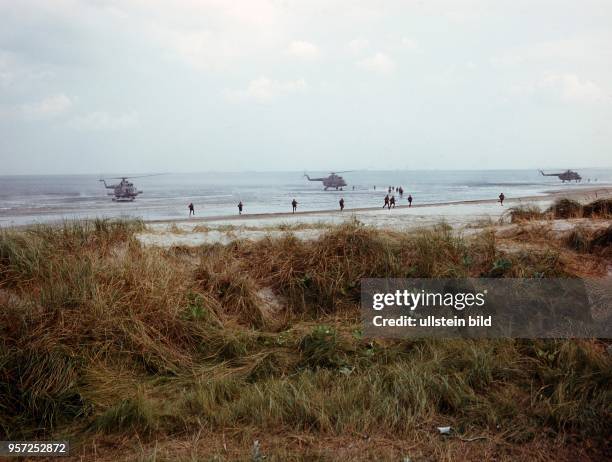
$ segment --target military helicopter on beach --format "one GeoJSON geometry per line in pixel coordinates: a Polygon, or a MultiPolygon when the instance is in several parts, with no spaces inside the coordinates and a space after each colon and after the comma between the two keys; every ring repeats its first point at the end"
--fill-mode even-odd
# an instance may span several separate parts
{"type": "Polygon", "coordinates": [[[146,175],[130,177],[119,177],[100,179],[99,181],[103,183],[106,189],[111,189],[114,191],[107,194],[110,196],[114,196],[112,200],[119,202],[132,202],[137,196],[143,192],[135,187],[133,183],[127,180],[134,178],[140,178],[161,175],[159,174],[154,174],[152,175],[146,175]],[[105,179],[120,179],[121,181],[116,184],[107,184],[105,179]]]}
{"type": "Polygon", "coordinates": [[[541,170],[539,170],[542,176],[557,176],[564,184],[567,180],[569,182],[573,181],[580,182],[582,178],[577,172],[569,170],[564,171],[566,172],[558,173],[546,174],[541,170]]]}
{"type": "Polygon", "coordinates": [[[328,177],[320,178],[311,178],[306,174],[303,175],[310,181],[323,181],[324,190],[327,190],[329,188],[334,188],[337,190],[342,190],[343,187],[348,186],[342,176],[341,176],[336,173],[345,173],[349,171],[344,171],[342,172],[330,172],[330,175],[328,177]]]}

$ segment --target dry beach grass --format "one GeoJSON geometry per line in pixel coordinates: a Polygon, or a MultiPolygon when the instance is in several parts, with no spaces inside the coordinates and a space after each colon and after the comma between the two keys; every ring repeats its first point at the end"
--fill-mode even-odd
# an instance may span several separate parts
{"type": "Polygon", "coordinates": [[[526,240],[520,233],[499,238],[492,228],[464,237],[443,224],[434,228],[402,233],[373,229],[354,222],[330,228],[312,242],[291,237],[167,249],[142,246],[135,237],[143,223],[101,220],[0,231],[0,439],[71,439],[74,460],[262,460],[402,460],[405,456],[413,460],[600,460],[610,455],[612,361],[603,342],[596,340],[381,340],[363,339],[359,319],[359,281],[365,277],[544,277],[606,274],[610,265],[609,240],[590,234],[572,238],[542,239],[536,249],[507,251],[499,244],[526,240]],[[436,434],[436,426],[451,425],[457,432],[447,439],[436,434]],[[253,449],[253,440],[260,440],[260,449],[253,449]]]}

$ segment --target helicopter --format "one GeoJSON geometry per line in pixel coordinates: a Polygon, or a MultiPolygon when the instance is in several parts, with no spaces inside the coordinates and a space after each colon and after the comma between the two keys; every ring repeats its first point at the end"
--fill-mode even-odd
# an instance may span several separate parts
{"type": "MultiPolygon", "coordinates": [[[[347,186],[347,184],[343,178],[343,177],[339,175],[335,172],[330,172],[330,176],[323,178],[311,178],[306,174],[303,175],[310,181],[322,181],[324,186],[324,190],[327,190],[329,188],[334,188],[337,190],[342,190],[343,187],[347,186]]],[[[340,173],[345,173],[349,171],[345,171],[343,172],[337,172],[340,173]]]]}
{"type": "Polygon", "coordinates": [[[107,194],[110,196],[114,196],[112,200],[118,202],[132,202],[142,191],[137,189],[132,182],[128,181],[128,179],[135,178],[141,178],[159,175],[155,174],[153,175],[146,175],[131,177],[118,177],[102,179],[98,180],[103,183],[106,189],[111,189],[114,191],[107,194]],[[117,184],[107,184],[105,179],[120,179],[121,181],[117,184]]]}
{"type": "Polygon", "coordinates": [[[541,169],[540,172],[543,176],[557,176],[564,184],[567,180],[569,182],[574,181],[578,182],[581,181],[582,177],[576,172],[575,171],[567,170],[561,173],[545,174],[541,169]]]}

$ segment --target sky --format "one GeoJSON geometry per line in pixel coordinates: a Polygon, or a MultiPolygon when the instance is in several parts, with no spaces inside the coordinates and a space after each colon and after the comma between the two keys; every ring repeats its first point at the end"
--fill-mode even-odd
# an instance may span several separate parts
{"type": "Polygon", "coordinates": [[[41,174],[298,170],[399,169],[468,169],[612,167],[612,0],[422,0],[416,1],[298,0],[0,0],[0,174],[41,174]]]}

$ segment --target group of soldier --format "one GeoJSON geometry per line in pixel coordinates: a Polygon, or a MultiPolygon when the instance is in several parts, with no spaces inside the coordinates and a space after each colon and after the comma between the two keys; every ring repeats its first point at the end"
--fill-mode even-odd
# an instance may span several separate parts
{"type": "MultiPolygon", "coordinates": [[[[389,196],[389,194],[387,194],[384,199],[383,209],[384,208],[389,208],[387,209],[395,208],[396,204],[396,200],[394,195],[389,196]]],[[[411,207],[413,199],[411,195],[409,194],[408,198],[407,198],[409,206],[410,207],[411,207]]]]}
{"type": "MultiPolygon", "coordinates": [[[[402,186],[392,187],[394,186],[388,186],[388,194],[385,196],[384,201],[383,208],[389,208],[387,209],[395,208],[396,202],[395,196],[392,192],[398,192],[400,199],[403,198],[404,190],[402,186]]],[[[410,193],[407,199],[410,207],[411,207],[413,199],[410,193]]]]}
{"type": "MultiPolygon", "coordinates": [[[[397,191],[402,198],[404,191],[401,186],[397,187],[398,188],[389,186],[388,190],[389,194],[385,195],[383,208],[395,208],[396,202],[394,195],[388,196],[393,191],[397,191]]],[[[298,201],[294,198],[291,203],[292,207],[292,213],[295,213],[297,211],[298,201]]],[[[188,204],[189,216],[195,216],[195,211],[193,203],[188,204]]],[[[345,202],[344,198],[340,198],[339,203],[340,211],[343,211],[345,207],[345,202]]],[[[239,215],[241,215],[243,211],[244,205],[240,200],[238,204],[237,204],[239,215]]],[[[410,207],[411,207],[413,199],[411,195],[409,194],[407,199],[410,207]]]]}
{"type": "MultiPolygon", "coordinates": [[[[383,207],[388,209],[395,208],[396,204],[395,196],[391,192],[398,191],[400,198],[403,197],[404,190],[402,186],[394,187],[389,186],[388,193],[385,197],[383,207]]],[[[291,203],[292,207],[292,213],[296,213],[298,204],[297,200],[294,198],[291,203]]],[[[193,202],[188,205],[189,212],[189,216],[195,215],[193,202]]],[[[345,203],[344,198],[340,198],[339,203],[340,211],[343,211],[345,207],[345,203]]],[[[237,205],[239,214],[241,216],[244,206],[241,200],[237,205]]],[[[411,207],[413,201],[413,197],[410,193],[407,198],[408,206],[411,207]]],[[[505,194],[501,193],[498,198],[501,205],[502,205],[505,198],[505,194]]]]}

